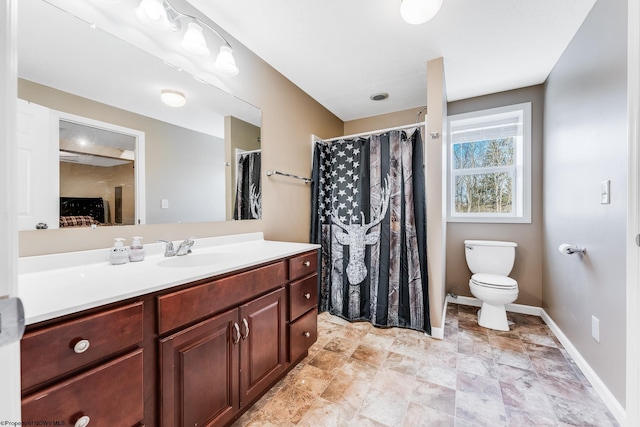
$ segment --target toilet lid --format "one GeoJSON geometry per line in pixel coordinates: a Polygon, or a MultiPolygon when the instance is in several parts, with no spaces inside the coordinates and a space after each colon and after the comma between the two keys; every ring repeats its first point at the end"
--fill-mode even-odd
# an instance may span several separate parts
{"type": "Polygon", "coordinates": [[[483,273],[477,273],[472,276],[472,281],[479,285],[484,286],[496,288],[503,288],[512,289],[517,288],[517,281],[509,277],[500,275],[483,273]]]}

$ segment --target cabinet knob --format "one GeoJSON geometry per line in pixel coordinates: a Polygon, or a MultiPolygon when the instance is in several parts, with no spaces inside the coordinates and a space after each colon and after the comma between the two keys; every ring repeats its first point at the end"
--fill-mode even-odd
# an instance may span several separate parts
{"type": "Polygon", "coordinates": [[[78,419],[74,425],[74,427],[86,427],[89,423],[90,421],[90,417],[85,415],[78,419]]]}
{"type": "Polygon", "coordinates": [[[311,336],[310,332],[306,331],[303,333],[303,337],[304,335],[307,339],[308,338],[311,336]]]}
{"type": "Polygon", "coordinates": [[[245,317],[242,320],[243,327],[245,331],[245,333],[246,334],[242,335],[242,340],[246,340],[247,336],[248,338],[249,332],[250,332],[248,323],[245,317]]]}
{"type": "Polygon", "coordinates": [[[90,346],[90,343],[88,339],[83,339],[79,341],[74,345],[73,349],[75,353],[79,354],[83,353],[88,350],[90,346]]]}
{"type": "Polygon", "coordinates": [[[237,345],[239,343],[241,336],[240,329],[237,323],[234,322],[233,328],[236,334],[236,335],[233,339],[233,345],[237,345]]]}
{"type": "Polygon", "coordinates": [[[310,293],[306,293],[302,295],[304,296],[304,298],[308,300],[311,298],[311,294],[310,293]]]}
{"type": "Polygon", "coordinates": [[[303,264],[305,267],[309,267],[311,265],[310,261],[304,261],[303,264]]]}

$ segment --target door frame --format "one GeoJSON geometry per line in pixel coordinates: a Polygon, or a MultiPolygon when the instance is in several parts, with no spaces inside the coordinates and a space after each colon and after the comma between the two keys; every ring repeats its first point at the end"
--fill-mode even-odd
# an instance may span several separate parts
{"type": "Polygon", "coordinates": [[[628,194],[627,233],[627,287],[626,304],[627,316],[626,333],[627,337],[626,386],[626,425],[632,426],[640,425],[640,409],[637,404],[640,399],[640,338],[638,332],[640,328],[640,248],[636,243],[636,236],[640,231],[640,128],[640,0],[628,0],[628,63],[627,76],[628,87],[628,194]]]}
{"type": "MultiPolygon", "coordinates": [[[[0,229],[0,299],[17,295],[17,270],[18,248],[17,215],[17,195],[15,189],[17,178],[16,108],[17,90],[17,0],[3,0],[0,6],[0,160],[0,215],[3,225],[0,229]]],[[[20,421],[20,343],[0,347],[0,377],[4,380],[0,392],[0,413],[5,421],[20,421]]]]}

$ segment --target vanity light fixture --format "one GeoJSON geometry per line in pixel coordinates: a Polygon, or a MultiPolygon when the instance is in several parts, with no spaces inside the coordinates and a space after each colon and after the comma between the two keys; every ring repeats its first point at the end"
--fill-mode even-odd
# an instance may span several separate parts
{"type": "Polygon", "coordinates": [[[229,77],[235,76],[240,72],[236,64],[231,47],[227,45],[220,46],[220,50],[215,62],[215,66],[218,71],[223,75],[229,77]]]}
{"type": "Polygon", "coordinates": [[[176,90],[166,89],[162,89],[161,92],[161,100],[167,105],[173,107],[183,107],[186,103],[186,96],[181,92],[176,90]]]}
{"type": "Polygon", "coordinates": [[[209,56],[210,52],[203,34],[203,28],[195,22],[190,22],[184,35],[181,45],[185,50],[199,56],[209,56]]]}
{"type": "Polygon", "coordinates": [[[401,0],[400,11],[401,16],[407,23],[415,25],[421,24],[426,22],[433,18],[438,13],[442,6],[444,0],[401,0]]]}
{"type": "Polygon", "coordinates": [[[223,43],[220,49],[214,65],[219,74],[228,77],[236,76],[239,72],[233,53],[232,47],[220,33],[207,23],[193,16],[180,12],[167,0],[141,0],[139,5],[136,9],[136,14],[140,21],[156,28],[178,31],[182,28],[181,20],[189,20],[180,45],[184,50],[194,55],[205,57],[211,55],[205,36],[204,27],[216,35],[223,43]]]}
{"type": "Polygon", "coordinates": [[[175,31],[179,29],[179,23],[176,15],[172,10],[167,8],[163,0],[141,0],[140,4],[135,10],[136,17],[142,22],[155,28],[162,29],[170,29],[175,31]]]}

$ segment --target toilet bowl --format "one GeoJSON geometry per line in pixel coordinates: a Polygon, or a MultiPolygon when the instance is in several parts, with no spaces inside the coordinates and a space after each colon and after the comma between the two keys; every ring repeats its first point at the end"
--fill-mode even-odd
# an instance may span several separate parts
{"type": "Polygon", "coordinates": [[[511,242],[489,241],[479,241],[465,240],[465,255],[469,268],[473,274],[469,282],[469,287],[472,294],[483,303],[478,313],[478,324],[483,327],[504,331],[509,331],[505,305],[513,302],[517,299],[519,291],[517,281],[509,277],[515,258],[515,248],[518,244],[511,242]]]}

